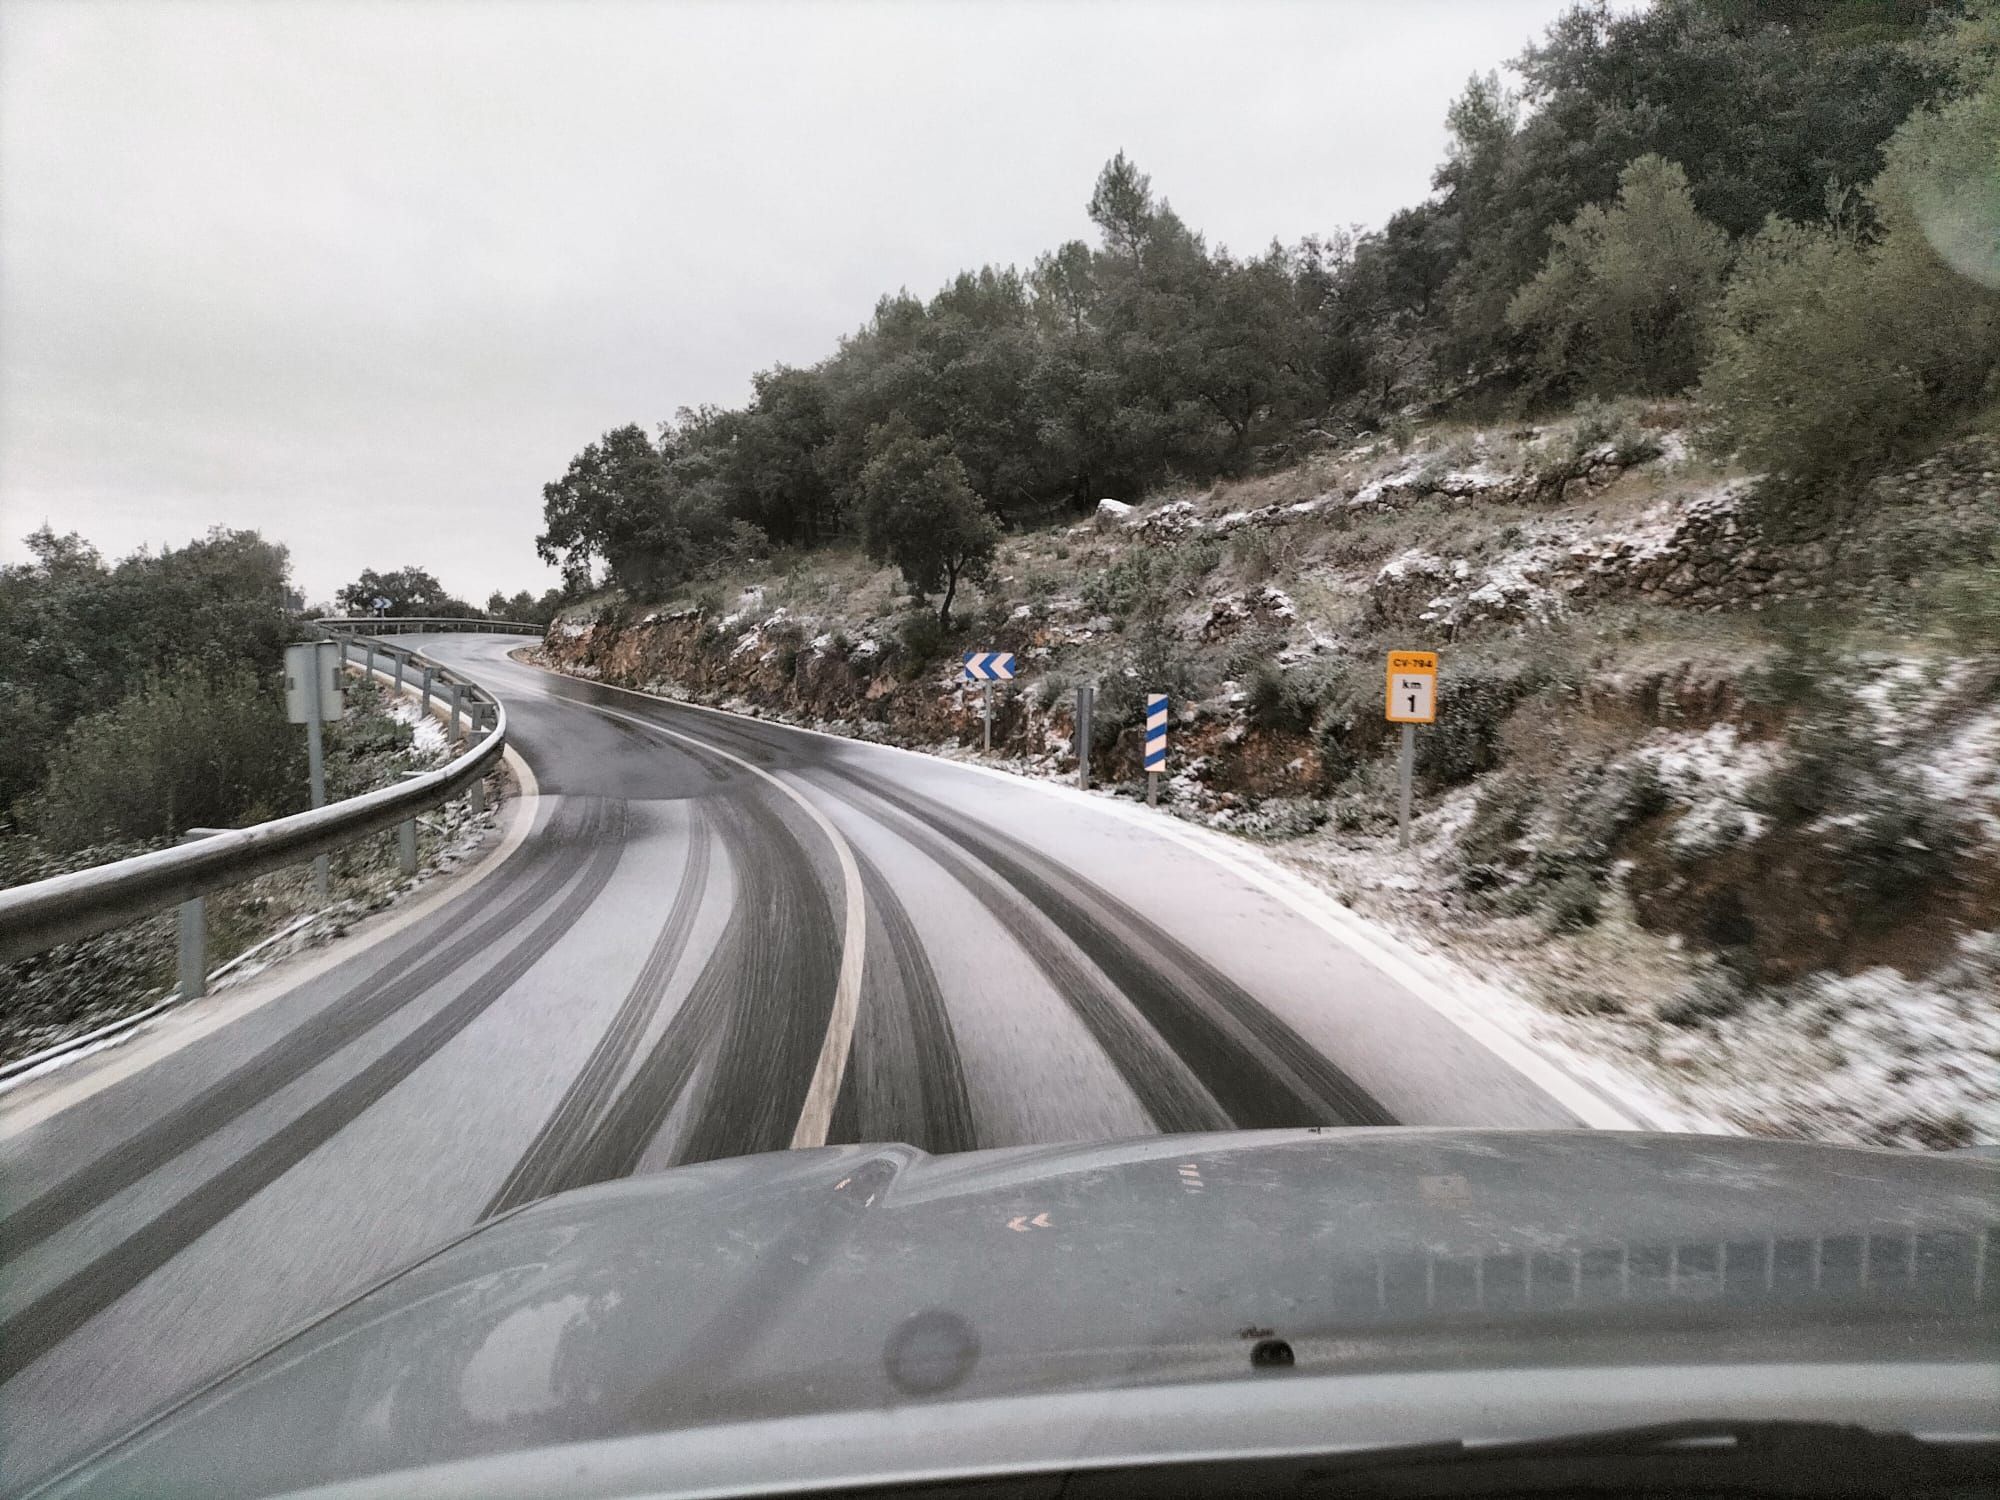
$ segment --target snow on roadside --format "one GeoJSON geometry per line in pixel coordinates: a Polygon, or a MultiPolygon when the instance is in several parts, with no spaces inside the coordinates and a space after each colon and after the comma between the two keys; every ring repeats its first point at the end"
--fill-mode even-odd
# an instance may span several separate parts
{"type": "Polygon", "coordinates": [[[1756,836],[1763,828],[1763,818],[1748,806],[1750,788],[1776,764],[1779,751],[1771,744],[1744,741],[1735,725],[1720,722],[1697,734],[1662,731],[1634,752],[1634,759],[1654,770],[1666,795],[1686,811],[1673,830],[1672,844],[1683,853],[1710,852],[1756,836]]]}
{"type": "Polygon", "coordinates": [[[1968,934],[1943,969],[1918,980],[1881,967],[1849,976],[1815,975],[1776,994],[1757,997],[1739,1012],[1662,1042],[1659,1063],[1681,1076],[1683,1092],[1704,1107],[1755,1133],[1803,1136],[1811,1139],[1934,1149],[2000,1139],[2000,932],[1968,934]]]}
{"type": "Polygon", "coordinates": [[[1949,740],[1931,750],[1919,767],[1919,773],[1941,803],[1963,808],[1968,818],[1976,822],[1988,840],[2000,844],[2000,707],[1967,720],[1949,740]]]}
{"type": "Polygon", "coordinates": [[[435,762],[442,759],[447,747],[447,736],[444,727],[436,718],[420,709],[415,699],[400,696],[386,706],[387,715],[396,722],[412,728],[411,757],[422,762],[435,762]]]}

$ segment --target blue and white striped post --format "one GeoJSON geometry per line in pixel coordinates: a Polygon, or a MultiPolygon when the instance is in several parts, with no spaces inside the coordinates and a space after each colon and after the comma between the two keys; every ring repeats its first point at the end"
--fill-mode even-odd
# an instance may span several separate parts
{"type": "Polygon", "coordinates": [[[1168,694],[1148,694],[1147,701],[1143,764],[1148,776],[1148,806],[1157,806],[1159,780],[1166,764],[1167,748],[1168,694]]]}

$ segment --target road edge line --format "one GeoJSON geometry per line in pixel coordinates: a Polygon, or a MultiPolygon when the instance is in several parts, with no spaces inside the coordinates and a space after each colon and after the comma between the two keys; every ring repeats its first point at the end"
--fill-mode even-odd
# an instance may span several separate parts
{"type": "Polygon", "coordinates": [[[865,894],[851,847],[828,817],[799,789],[740,756],[661,724],[599,705],[570,700],[580,707],[656,732],[707,753],[717,755],[769,782],[801,807],[831,845],[841,870],[844,902],[843,940],[832,1010],[803,1107],[790,1143],[791,1150],[825,1146],[858,1020],[859,989],[865,956],[866,934],[865,894]]]}

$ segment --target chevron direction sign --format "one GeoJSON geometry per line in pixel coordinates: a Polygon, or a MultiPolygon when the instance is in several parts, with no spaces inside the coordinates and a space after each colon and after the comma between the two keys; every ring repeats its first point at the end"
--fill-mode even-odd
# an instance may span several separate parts
{"type": "Polygon", "coordinates": [[[1010,653],[998,652],[965,652],[963,658],[963,680],[970,682],[986,682],[1010,680],[1015,676],[1014,656],[1010,653]]]}
{"type": "Polygon", "coordinates": [[[1164,769],[1167,753],[1168,696],[1164,694],[1148,694],[1147,701],[1144,746],[1144,769],[1150,772],[1164,769]]]}

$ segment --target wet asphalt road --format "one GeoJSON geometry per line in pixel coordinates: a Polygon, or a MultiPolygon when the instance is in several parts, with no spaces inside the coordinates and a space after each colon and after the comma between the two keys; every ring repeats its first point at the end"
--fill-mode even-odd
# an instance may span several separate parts
{"type": "Polygon", "coordinates": [[[660,702],[533,669],[505,657],[515,637],[435,636],[424,648],[478,676],[507,702],[511,741],[539,782],[529,837],[503,865],[440,909],[147,1066],[24,1126],[0,1101],[0,1458],[9,1490],[496,1211],[569,1187],[719,1157],[824,1142],[903,1141],[934,1152],[1181,1131],[1306,1124],[1574,1125],[1569,1110],[1295,910],[1135,817],[949,763],[660,702]]]}

